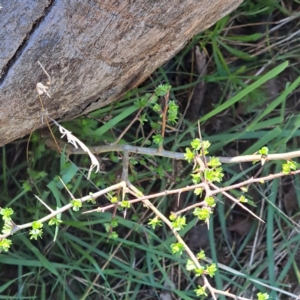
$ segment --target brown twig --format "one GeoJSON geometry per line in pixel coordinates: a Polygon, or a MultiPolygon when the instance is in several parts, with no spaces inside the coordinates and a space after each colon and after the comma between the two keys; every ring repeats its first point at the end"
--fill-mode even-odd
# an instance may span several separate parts
{"type": "MultiPolygon", "coordinates": [[[[251,178],[243,182],[229,186],[221,188],[218,187],[214,190],[210,190],[209,195],[212,196],[228,191],[246,186],[255,183],[260,183],[268,181],[289,175],[296,176],[294,175],[300,174],[300,170],[296,170],[298,171],[293,171],[287,174],[281,172],[276,174],[270,174],[270,175],[258,178],[251,178]]],[[[208,183],[201,183],[191,186],[183,187],[178,189],[168,190],[150,195],[139,197],[132,200],[128,200],[129,203],[132,204],[144,201],[146,199],[151,199],[169,195],[176,194],[193,190],[197,188],[205,188],[208,183]]],[[[110,204],[104,207],[99,208],[84,212],[82,213],[85,214],[95,212],[103,212],[110,209],[114,208],[115,204],[110,204]]],[[[185,208],[175,213],[178,214],[187,211],[193,208],[198,207],[205,205],[204,201],[198,203],[185,208]]],[[[264,222],[263,220],[259,218],[260,221],[264,222]]]]}
{"type": "MultiPolygon", "coordinates": [[[[260,218],[258,216],[245,206],[238,200],[229,194],[218,187],[214,184],[213,183],[209,183],[209,185],[215,189],[215,191],[218,191],[238,205],[248,212],[250,214],[256,218],[260,221],[264,223],[264,221],[260,218]]],[[[210,195],[212,194],[208,195],[206,196],[212,196],[210,195]]]]}
{"type": "Polygon", "coordinates": [[[112,144],[117,144],[122,138],[130,128],[133,124],[135,122],[139,120],[139,116],[143,109],[142,107],[141,110],[140,108],[136,115],[133,119],[129,124],[123,131],[119,136],[115,142],[112,144]]]}
{"type": "Polygon", "coordinates": [[[163,142],[165,134],[165,131],[167,119],[168,106],[169,96],[169,89],[167,93],[164,97],[164,101],[165,100],[164,106],[162,114],[162,128],[161,130],[162,142],[159,146],[158,148],[158,152],[161,152],[163,149],[163,142]]]}

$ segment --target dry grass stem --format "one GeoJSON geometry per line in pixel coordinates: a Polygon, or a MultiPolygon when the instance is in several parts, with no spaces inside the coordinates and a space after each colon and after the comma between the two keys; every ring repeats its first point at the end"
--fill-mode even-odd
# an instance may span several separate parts
{"type": "Polygon", "coordinates": [[[51,118],[50,118],[54,123],[54,124],[58,126],[59,130],[62,134],[61,138],[67,136],[68,143],[72,144],[77,150],[78,148],[78,146],[86,153],[88,154],[91,160],[91,165],[88,174],[88,180],[90,177],[91,173],[94,168],[96,168],[95,173],[99,172],[100,168],[100,164],[98,160],[93,154],[87,146],[76,137],[69,131],[62,126],[57,122],[51,118]]]}

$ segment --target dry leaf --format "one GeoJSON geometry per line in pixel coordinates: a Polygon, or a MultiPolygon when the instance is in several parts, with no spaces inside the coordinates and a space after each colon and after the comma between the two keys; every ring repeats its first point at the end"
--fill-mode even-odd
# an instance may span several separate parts
{"type": "Polygon", "coordinates": [[[36,89],[38,94],[41,95],[45,93],[49,98],[51,98],[47,91],[47,89],[48,89],[50,88],[46,86],[39,82],[38,84],[37,82],[36,89]]]}

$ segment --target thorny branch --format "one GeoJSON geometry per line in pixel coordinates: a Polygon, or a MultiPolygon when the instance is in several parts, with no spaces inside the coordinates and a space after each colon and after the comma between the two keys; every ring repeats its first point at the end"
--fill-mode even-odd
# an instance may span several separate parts
{"type": "MultiPolygon", "coordinates": [[[[112,145],[95,146],[89,147],[90,151],[95,154],[110,152],[120,152],[127,151],[131,153],[147,155],[156,156],[160,156],[177,160],[185,160],[184,153],[176,152],[169,151],[165,150],[158,151],[158,149],[153,148],[130,146],[132,145],[120,145],[110,144],[112,145]]],[[[220,156],[215,158],[219,158],[220,162],[228,164],[233,163],[249,162],[260,161],[264,160],[265,162],[269,161],[280,160],[290,160],[297,157],[300,157],[300,150],[295,151],[283,153],[270,154],[266,157],[256,154],[252,155],[246,155],[230,157],[224,157],[220,156]]],[[[75,149],[68,146],[66,150],[68,154],[85,154],[81,149],[75,149]]],[[[204,157],[208,163],[210,161],[210,157],[204,157]]]]}
{"type": "MultiPolygon", "coordinates": [[[[86,202],[92,199],[95,199],[109,192],[120,189],[121,188],[126,189],[126,184],[125,182],[121,182],[119,183],[111,186],[105,189],[99,191],[90,195],[85,196],[79,199],[82,203],[86,202]]],[[[52,211],[51,213],[44,217],[36,221],[43,223],[72,208],[72,204],[68,203],[62,207],[52,211]]],[[[22,225],[18,225],[14,224],[14,226],[11,232],[5,233],[0,235],[0,239],[3,239],[8,237],[20,230],[33,227],[32,226],[33,222],[32,222],[27,223],[22,225]]]]}
{"type": "MultiPolygon", "coordinates": [[[[184,154],[162,150],[158,153],[156,149],[152,149],[140,147],[136,147],[125,145],[113,145],[97,147],[87,147],[79,140],[54,120],[51,119],[59,128],[62,134],[67,136],[68,142],[75,146],[79,145],[82,148],[72,149],[68,148],[67,152],[77,154],[88,153],[92,161],[92,165],[89,174],[94,166],[99,170],[99,166],[98,161],[92,153],[98,153],[112,151],[124,151],[123,164],[123,169],[122,182],[87,196],[80,198],[80,202],[85,202],[91,199],[94,199],[111,191],[122,188],[123,194],[128,193],[132,194],[137,198],[133,200],[128,200],[129,203],[136,203],[141,201],[169,226],[177,240],[184,246],[187,253],[196,266],[200,267],[198,260],[174,228],[171,223],[149,200],[150,199],[186,191],[193,190],[198,187],[206,188],[208,184],[204,182],[197,185],[189,186],[174,190],[166,191],[152,195],[139,197],[140,193],[128,180],[128,173],[129,153],[137,153],[163,156],[180,159],[184,159],[184,154]]],[[[277,174],[271,174],[267,176],[259,178],[251,178],[244,182],[221,188],[211,185],[212,189],[208,189],[210,197],[219,193],[223,193],[227,196],[226,191],[245,186],[258,182],[263,182],[287,175],[281,172],[277,174]]],[[[239,297],[225,291],[220,291],[213,288],[204,275],[205,287],[208,288],[214,299],[216,299],[216,294],[221,294],[236,299],[246,300],[248,298],[239,297]]],[[[71,208],[73,204],[69,203],[59,209],[51,210],[49,214],[37,221],[43,223],[71,208]]],[[[288,159],[293,157],[300,156],[300,150],[288,153],[268,155],[264,160],[283,159],[288,159]]],[[[261,160],[261,155],[253,155],[251,156],[242,156],[223,159],[219,159],[223,162],[233,162],[250,161],[250,157],[254,160],[261,160]]],[[[11,231],[5,234],[0,235],[0,239],[5,238],[23,229],[32,227],[33,221],[22,225],[14,225],[11,231]]],[[[88,212],[98,211],[100,212],[117,207],[120,203],[111,204],[88,212]]],[[[296,296],[283,290],[280,290],[281,293],[288,294],[291,298],[296,296]]],[[[219,268],[228,270],[228,267],[216,263],[219,268]]],[[[296,171],[292,171],[289,175],[295,175],[300,173],[300,169],[296,171]]],[[[204,205],[204,202],[199,202],[198,206],[204,205]]],[[[183,211],[195,207],[191,206],[183,211]]],[[[236,270],[230,270],[234,273],[236,270]]]]}
{"type": "MultiPolygon", "coordinates": [[[[167,151],[160,147],[158,149],[113,144],[104,146],[88,147],[77,138],[69,131],[63,127],[54,120],[48,117],[53,123],[59,127],[62,137],[67,136],[68,142],[72,144],[75,148],[68,146],[66,150],[67,154],[89,154],[92,163],[89,172],[88,178],[95,167],[97,173],[100,168],[99,163],[94,154],[116,151],[119,152],[124,152],[122,181],[107,188],[79,199],[82,203],[98,197],[112,191],[122,189],[122,199],[124,199],[125,193],[131,193],[136,198],[127,202],[132,203],[143,202],[147,208],[152,210],[154,214],[164,222],[170,229],[179,243],[183,245],[188,255],[198,269],[202,268],[199,261],[191,250],[186,244],[182,238],[172,225],[169,219],[162,214],[151,202],[149,199],[192,190],[196,188],[201,187],[205,189],[208,197],[221,193],[235,202],[239,202],[225,191],[227,191],[249,185],[260,181],[260,183],[287,175],[286,173],[271,174],[267,176],[259,178],[251,178],[246,181],[226,187],[220,188],[211,183],[203,182],[197,185],[189,186],[177,189],[166,191],[152,195],[145,196],[133,185],[129,182],[128,177],[129,153],[157,156],[161,156],[179,160],[186,160],[183,153],[167,151]]],[[[269,154],[266,158],[259,155],[250,155],[231,157],[218,157],[221,163],[235,163],[259,161],[263,164],[267,161],[276,160],[289,160],[300,156],[300,151],[287,152],[289,153],[269,154]]],[[[50,212],[48,215],[36,221],[43,223],[72,208],[72,203],[67,204],[62,207],[55,210],[51,209],[44,201],[39,198],[38,199],[50,212]]],[[[224,295],[231,298],[243,300],[249,300],[246,298],[237,296],[226,291],[223,291],[213,288],[207,279],[204,273],[202,277],[204,281],[204,288],[208,288],[213,298],[217,300],[216,295],[224,295]]],[[[13,226],[11,231],[4,234],[0,235],[0,240],[6,238],[20,230],[33,227],[33,221],[22,225],[18,225],[12,222],[13,226]]],[[[47,91],[48,87],[38,82],[36,89],[39,96],[45,94],[50,97],[47,91]]],[[[261,284],[269,288],[274,289],[293,298],[296,296],[281,289],[271,287],[256,280],[249,278],[248,279],[258,284],[261,284]]],[[[120,203],[105,205],[107,206],[86,212],[83,213],[100,212],[113,208],[116,208],[120,203]]],[[[245,275],[221,264],[217,263],[218,268],[235,273],[239,273],[238,275],[245,277],[245,275]]],[[[193,208],[204,205],[204,201],[186,208],[176,213],[178,214],[193,208]]],[[[50,81],[46,84],[51,85],[51,78],[39,61],[38,62],[50,81]]],[[[300,173],[300,170],[289,172],[289,175],[295,175],[300,173]]],[[[210,162],[210,157],[202,157],[205,162],[210,162]]],[[[211,263],[211,259],[206,259],[207,262],[211,263]]],[[[241,203],[237,203],[245,208],[241,203]]],[[[261,219],[256,216],[261,222],[261,219]]]]}

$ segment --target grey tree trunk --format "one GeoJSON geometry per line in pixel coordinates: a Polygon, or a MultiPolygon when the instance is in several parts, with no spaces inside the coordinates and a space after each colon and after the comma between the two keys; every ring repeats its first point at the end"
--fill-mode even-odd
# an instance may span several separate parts
{"type": "Polygon", "coordinates": [[[0,0],[2,8],[0,14],[0,146],[29,133],[34,129],[42,126],[41,117],[45,113],[57,120],[68,119],[81,115],[112,102],[143,81],[156,69],[178,52],[192,36],[204,30],[237,7],[243,0],[103,0],[24,0],[20,1],[0,0]],[[45,110],[43,112],[36,88],[38,82],[46,85],[48,79],[38,62],[39,60],[51,77],[52,82],[48,91],[52,99],[43,94],[42,98],[45,110]]]}

